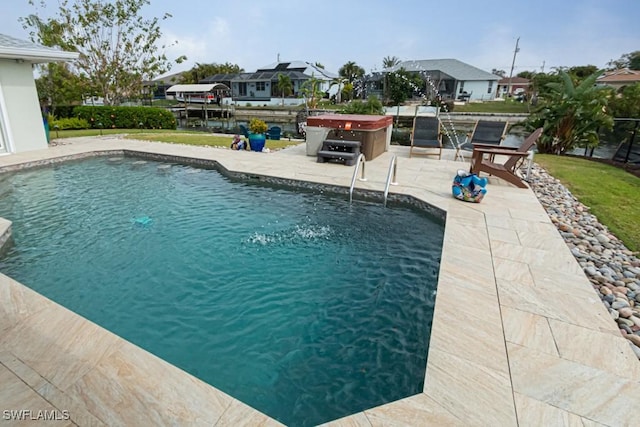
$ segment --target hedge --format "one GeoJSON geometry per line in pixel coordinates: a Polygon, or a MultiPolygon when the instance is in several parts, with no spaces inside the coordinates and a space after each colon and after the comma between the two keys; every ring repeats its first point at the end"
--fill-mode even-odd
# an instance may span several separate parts
{"type": "Polygon", "coordinates": [[[49,121],[49,125],[51,130],[57,129],[59,130],[82,129],[89,129],[90,127],[89,123],[87,120],[75,117],[70,118],[52,119],[50,115],[49,121]]]}
{"type": "Polygon", "coordinates": [[[87,120],[90,124],[92,128],[108,128],[131,129],[141,128],[148,129],[176,129],[177,125],[177,121],[171,112],[162,108],[148,107],[126,107],[104,106],[76,106],[74,109],[74,115],[79,118],[87,120]]]}
{"type": "Polygon", "coordinates": [[[76,106],[70,105],[64,105],[62,106],[56,106],[51,108],[50,113],[52,113],[55,117],[59,119],[70,118],[74,118],[75,116],[73,111],[76,106]]]}

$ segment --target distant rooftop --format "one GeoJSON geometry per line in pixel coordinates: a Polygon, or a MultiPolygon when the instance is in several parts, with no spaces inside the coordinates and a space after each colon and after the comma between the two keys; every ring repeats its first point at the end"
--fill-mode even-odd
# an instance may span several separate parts
{"type": "Polygon", "coordinates": [[[186,71],[181,71],[183,72],[179,72],[165,75],[161,76],[158,77],[149,81],[145,82],[147,84],[153,83],[160,84],[175,84],[180,80],[182,76],[186,71]]]}
{"type": "Polygon", "coordinates": [[[498,81],[500,77],[455,59],[431,59],[427,60],[416,60],[404,61],[383,71],[388,72],[392,72],[403,68],[407,71],[416,72],[434,72],[439,71],[448,75],[457,80],[467,81],[480,80],[493,80],[498,81]]]}
{"type": "Polygon", "coordinates": [[[263,71],[259,70],[255,72],[227,74],[217,74],[209,76],[204,79],[200,80],[200,83],[227,82],[232,81],[262,81],[269,80],[274,82],[278,80],[278,75],[281,74],[288,76],[291,80],[306,80],[308,76],[299,71],[294,71],[290,70],[286,71],[263,71]]]}
{"type": "Polygon", "coordinates": [[[516,84],[525,85],[530,83],[530,80],[525,78],[519,77],[512,77],[511,79],[507,77],[508,78],[504,78],[500,79],[498,83],[501,85],[505,85],[510,83],[512,84],[516,84]]]}
{"type": "Polygon", "coordinates": [[[626,69],[621,69],[605,72],[602,76],[598,77],[597,82],[602,83],[619,83],[636,82],[640,81],[640,70],[633,70],[625,68],[626,69]]]}
{"type": "Polygon", "coordinates": [[[318,77],[324,77],[330,79],[337,78],[338,75],[319,67],[314,64],[304,61],[281,61],[279,62],[275,62],[262,67],[258,68],[256,72],[267,71],[295,71],[293,70],[301,71],[308,75],[318,77]]]}

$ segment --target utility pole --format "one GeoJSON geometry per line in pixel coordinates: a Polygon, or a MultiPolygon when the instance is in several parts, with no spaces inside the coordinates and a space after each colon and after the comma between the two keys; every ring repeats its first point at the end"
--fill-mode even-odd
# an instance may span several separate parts
{"type": "Polygon", "coordinates": [[[545,63],[546,61],[543,60],[541,69],[541,73],[544,73],[545,63]]]}
{"type": "Polygon", "coordinates": [[[516,44],[513,57],[511,68],[509,76],[508,88],[507,92],[507,96],[511,96],[512,80],[513,71],[515,63],[517,53],[519,52],[519,48],[518,46],[520,37],[518,37],[516,41],[516,44]]]}

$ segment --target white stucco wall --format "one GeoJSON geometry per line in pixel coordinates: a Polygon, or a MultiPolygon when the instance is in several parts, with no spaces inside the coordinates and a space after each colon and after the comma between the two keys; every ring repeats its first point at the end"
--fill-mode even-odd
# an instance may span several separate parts
{"type": "Polygon", "coordinates": [[[5,142],[9,151],[14,153],[39,149],[47,148],[47,141],[44,129],[31,63],[27,62],[18,63],[14,60],[6,59],[0,59],[0,115],[1,125],[5,134],[5,142]]]}
{"type": "MultiPolygon", "coordinates": [[[[488,93],[489,85],[489,80],[485,81],[464,81],[463,90],[470,94],[471,94],[470,100],[491,100],[495,99],[495,95],[498,88],[497,81],[493,81],[493,84],[491,88],[491,93],[488,93]]],[[[463,82],[458,82],[455,94],[456,100],[460,94],[460,84],[463,82]]]]}

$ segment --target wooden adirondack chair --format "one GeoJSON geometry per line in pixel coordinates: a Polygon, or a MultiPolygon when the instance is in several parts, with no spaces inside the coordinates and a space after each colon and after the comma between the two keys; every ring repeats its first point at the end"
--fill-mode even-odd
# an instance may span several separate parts
{"type": "Polygon", "coordinates": [[[481,172],[501,178],[520,188],[527,188],[527,186],[517,172],[521,162],[528,156],[530,151],[541,135],[543,128],[539,128],[526,138],[520,146],[515,149],[508,149],[505,147],[500,147],[474,146],[471,161],[471,172],[479,176],[481,172]],[[506,159],[502,164],[495,160],[496,156],[503,156],[497,159],[503,159],[506,155],[506,159]]]}

